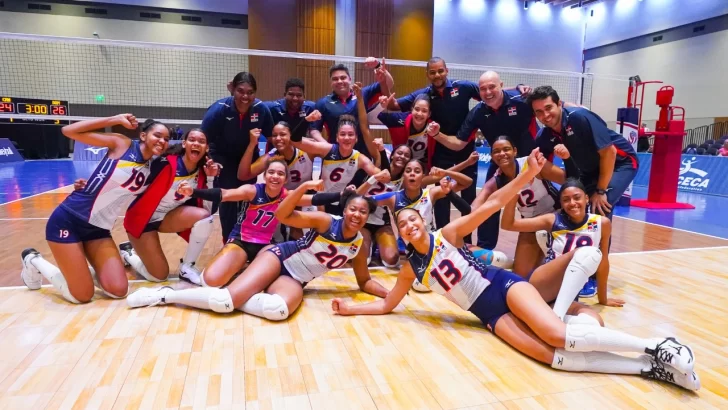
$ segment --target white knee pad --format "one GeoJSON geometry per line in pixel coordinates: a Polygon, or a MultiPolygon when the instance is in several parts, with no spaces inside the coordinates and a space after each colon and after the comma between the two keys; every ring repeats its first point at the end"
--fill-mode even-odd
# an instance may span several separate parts
{"type": "Polygon", "coordinates": [[[511,269],[513,266],[514,260],[510,258],[504,253],[499,251],[493,250],[492,253],[492,261],[490,265],[501,268],[506,269],[511,269]]]}
{"type": "Polygon", "coordinates": [[[383,259],[382,258],[382,263],[386,268],[395,269],[399,268],[401,266],[399,258],[395,264],[391,264],[387,263],[388,262],[383,259]]]}
{"type": "Polygon", "coordinates": [[[51,282],[56,289],[60,290],[62,296],[68,301],[75,304],[81,304],[81,302],[76,299],[70,292],[68,285],[63,275],[60,270],[52,277],[51,282]]]}
{"type": "Polygon", "coordinates": [[[209,237],[212,232],[213,228],[213,216],[209,216],[200,220],[193,224],[190,235],[194,235],[200,238],[205,238],[209,237]]]}
{"type": "Polygon", "coordinates": [[[575,264],[583,269],[584,272],[587,276],[587,278],[596,272],[602,259],[602,253],[598,248],[591,246],[587,246],[583,247],[577,248],[572,258],[571,264],[575,264]]]}
{"type": "Polygon", "coordinates": [[[154,276],[150,273],[148,271],[145,266],[142,264],[139,266],[135,269],[133,269],[148,281],[157,283],[165,281],[167,279],[159,279],[154,276]]]}
{"type": "Polygon", "coordinates": [[[275,321],[285,320],[289,316],[289,312],[288,307],[284,299],[280,296],[276,294],[267,294],[263,301],[263,315],[266,319],[270,320],[275,321]]]}
{"type": "Polygon", "coordinates": [[[542,230],[535,232],[536,240],[544,255],[548,255],[549,247],[549,233],[545,230],[542,230]]]}
{"type": "Polygon", "coordinates": [[[581,372],[586,370],[587,364],[586,355],[581,352],[575,352],[562,349],[555,349],[554,356],[551,367],[558,370],[576,372],[581,372]]]}
{"type": "Polygon", "coordinates": [[[571,315],[565,315],[564,320],[565,324],[577,324],[593,326],[601,326],[600,322],[592,316],[585,313],[581,313],[575,316],[571,315]]]}
{"type": "Polygon", "coordinates": [[[230,293],[227,289],[217,289],[213,288],[208,298],[209,307],[212,311],[220,313],[228,313],[233,311],[234,309],[232,297],[230,293]]]}
{"type": "Polygon", "coordinates": [[[591,325],[570,323],[566,325],[565,346],[565,350],[575,352],[586,352],[598,350],[600,343],[600,338],[598,332],[602,327],[591,325]]]}

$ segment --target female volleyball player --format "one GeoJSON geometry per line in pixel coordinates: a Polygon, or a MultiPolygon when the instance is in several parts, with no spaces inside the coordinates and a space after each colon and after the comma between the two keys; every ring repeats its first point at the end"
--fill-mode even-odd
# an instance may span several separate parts
{"type": "Polygon", "coordinates": [[[343,218],[337,217],[321,212],[296,212],[295,207],[308,189],[323,190],[323,181],[308,181],[288,195],[281,203],[275,216],[286,225],[310,229],[309,233],[299,240],[271,246],[260,252],[247,269],[226,288],[199,288],[176,290],[166,287],[154,289],[142,288],[128,296],[127,301],[130,307],[137,307],[173,303],[177,303],[218,312],[228,313],[237,308],[247,313],[273,320],[284,320],[301,304],[305,284],[331,270],[339,268],[351,259],[360,290],[381,297],[387,296],[387,290],[370,277],[364,254],[360,252],[363,240],[360,232],[374,206],[371,200],[347,190],[341,198],[343,218]]]}
{"type": "Polygon", "coordinates": [[[425,94],[421,94],[416,97],[413,103],[411,112],[391,112],[386,110],[391,101],[395,99],[395,95],[380,97],[380,103],[385,111],[380,112],[377,117],[388,129],[390,134],[393,146],[404,144],[411,148],[413,153],[412,158],[421,161],[428,170],[431,166],[432,157],[434,154],[434,140],[429,145],[426,129],[430,121],[430,101],[429,96],[425,94]]]}
{"type": "Polygon", "coordinates": [[[168,128],[162,123],[152,120],[146,120],[142,126],[139,140],[132,140],[120,134],[99,132],[95,130],[120,125],[131,130],[136,129],[138,125],[136,118],[130,114],[122,114],[108,118],[83,121],[62,127],[62,131],[65,136],[92,146],[109,148],[107,153],[92,173],[85,188],[81,191],[73,191],[51,214],[46,226],[46,239],[57,263],[58,267],[45,260],[35,249],[29,248],[22,252],[23,269],[20,277],[30,290],[40,289],[43,276],[58,290],[65,299],[73,303],[85,303],[93,298],[95,280],[106,295],[113,298],[122,298],[127,295],[129,286],[123,262],[111,237],[110,231],[119,215],[133,199],[147,188],[147,179],[150,174],[150,162],[153,156],[163,154],[170,138],[168,128]],[[87,264],[87,258],[91,265],[91,271],[87,264]]]}
{"type": "MultiPolygon", "coordinates": [[[[536,148],[527,161],[528,165],[515,179],[494,193],[488,200],[469,215],[456,219],[434,233],[428,232],[423,219],[415,210],[403,209],[397,216],[398,231],[409,243],[409,259],[400,271],[396,284],[384,299],[369,303],[350,306],[339,298],[332,300],[332,309],[340,315],[389,314],[404,298],[416,278],[462,308],[473,313],[495,334],[516,349],[530,357],[560,370],[643,375],[645,378],[668,381],[690,390],[699,390],[700,382],[693,370],[695,362],[692,350],[671,337],[646,339],[636,337],[590,323],[562,321],[544,301],[544,289],[541,294],[534,286],[517,275],[499,268],[486,266],[464,246],[463,237],[470,234],[489,217],[500,209],[540,172],[546,161],[536,148]],[[638,352],[647,354],[634,358],[608,352],[638,352]]],[[[553,288],[559,288],[559,272],[564,272],[564,280],[574,273],[572,269],[579,264],[579,269],[594,272],[602,258],[597,248],[583,247],[560,257],[554,263],[540,267],[533,275],[552,276],[553,288]]],[[[583,278],[584,283],[588,277],[588,273],[583,278]]]]}
{"type": "MultiPolygon", "coordinates": [[[[283,160],[277,159],[267,163],[264,175],[264,182],[252,185],[247,184],[235,189],[195,189],[187,183],[180,184],[179,195],[190,196],[216,202],[243,202],[241,212],[226,244],[214,258],[201,276],[202,286],[221,287],[228,283],[232,277],[244,267],[247,262],[253,261],[262,249],[270,243],[278,223],[275,212],[288,192],[284,187],[289,177],[287,165],[283,160]]],[[[322,193],[314,195],[306,195],[298,201],[298,206],[321,205],[332,202],[336,202],[340,199],[341,193],[322,193]]]]}
{"type": "MultiPolygon", "coordinates": [[[[549,233],[549,250],[545,260],[552,261],[564,254],[581,247],[594,247],[600,249],[603,256],[596,272],[599,304],[621,307],[625,302],[620,299],[607,298],[607,286],[609,271],[609,240],[611,233],[611,221],[603,216],[586,212],[588,200],[583,184],[575,179],[569,179],[562,185],[558,194],[561,210],[530,218],[515,219],[515,209],[518,196],[510,201],[504,209],[501,224],[503,229],[520,232],[532,232],[543,230],[549,233]]],[[[573,293],[575,298],[584,283],[579,283],[572,286],[579,286],[573,293]]],[[[564,283],[564,288],[570,288],[572,284],[564,283]]]]}
{"type": "MultiPolygon", "coordinates": [[[[571,158],[564,160],[567,172],[547,161],[540,173],[520,191],[517,199],[518,209],[522,218],[531,218],[552,212],[560,207],[557,190],[552,183],[563,184],[567,175],[578,176],[578,169],[571,158]]],[[[498,136],[491,146],[491,159],[498,167],[495,176],[487,181],[471,206],[476,208],[483,204],[491,194],[516,177],[525,168],[527,157],[516,158],[519,153],[507,136],[498,136]]],[[[514,259],[513,272],[525,277],[542,263],[546,250],[542,250],[537,239],[537,235],[542,235],[541,242],[545,244],[546,232],[520,232],[517,242],[514,259]]]]}

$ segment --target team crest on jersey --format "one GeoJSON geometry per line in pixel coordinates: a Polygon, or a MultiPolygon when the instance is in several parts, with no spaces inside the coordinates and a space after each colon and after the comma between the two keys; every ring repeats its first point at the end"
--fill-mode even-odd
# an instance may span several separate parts
{"type": "Polygon", "coordinates": [[[451,97],[455,97],[459,95],[459,93],[458,88],[453,88],[450,93],[451,97]]]}
{"type": "Polygon", "coordinates": [[[437,242],[435,247],[435,251],[440,252],[441,252],[445,251],[446,247],[442,242],[437,242]]]}
{"type": "Polygon", "coordinates": [[[356,161],[354,158],[351,158],[349,161],[349,165],[355,165],[356,161]]]}
{"type": "Polygon", "coordinates": [[[573,130],[571,126],[567,126],[566,131],[567,136],[573,136],[574,134],[573,130]]]}
{"type": "Polygon", "coordinates": [[[514,106],[508,108],[508,114],[509,116],[513,116],[517,115],[516,107],[514,106]]]}
{"type": "Polygon", "coordinates": [[[358,250],[358,245],[354,244],[352,244],[349,249],[349,253],[353,254],[357,252],[358,250]]]}
{"type": "Polygon", "coordinates": [[[306,160],[305,155],[304,157],[303,155],[299,157],[298,160],[299,163],[304,163],[306,160]]]}
{"type": "Polygon", "coordinates": [[[598,223],[595,221],[591,221],[587,223],[587,231],[590,232],[596,232],[598,229],[598,223]]]}
{"type": "Polygon", "coordinates": [[[299,117],[301,118],[305,118],[306,116],[306,115],[305,111],[299,111],[299,117]]]}
{"type": "Polygon", "coordinates": [[[420,201],[421,201],[422,204],[426,204],[428,203],[428,199],[429,199],[427,195],[423,195],[420,201]]]}
{"type": "Polygon", "coordinates": [[[259,114],[257,113],[255,113],[251,115],[250,120],[252,122],[257,122],[259,118],[259,114]]]}

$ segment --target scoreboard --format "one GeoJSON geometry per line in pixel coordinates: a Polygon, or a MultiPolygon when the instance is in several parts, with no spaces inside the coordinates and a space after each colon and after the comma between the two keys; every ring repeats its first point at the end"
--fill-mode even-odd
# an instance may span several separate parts
{"type": "MultiPolygon", "coordinates": [[[[0,97],[0,114],[21,115],[52,116],[70,116],[68,101],[32,99],[9,97],[0,97]]],[[[46,124],[65,125],[70,122],[57,119],[29,118],[10,118],[0,118],[0,123],[27,124],[46,124]]]]}

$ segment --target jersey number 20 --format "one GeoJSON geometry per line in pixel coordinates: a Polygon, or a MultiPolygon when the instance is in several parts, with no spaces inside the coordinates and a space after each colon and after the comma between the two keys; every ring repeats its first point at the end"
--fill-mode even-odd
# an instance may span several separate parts
{"type": "Polygon", "coordinates": [[[444,259],[440,263],[437,268],[433,268],[430,273],[431,276],[436,279],[445,292],[447,292],[458,283],[462,278],[462,273],[454,266],[453,262],[448,259],[444,259]]]}
{"type": "Polygon", "coordinates": [[[578,235],[578,236],[572,233],[566,233],[566,241],[564,247],[563,253],[569,253],[573,248],[577,248],[585,246],[592,246],[593,244],[591,237],[587,236],[578,235]]]}
{"type": "Polygon", "coordinates": [[[314,255],[319,262],[323,264],[329,269],[336,269],[344,265],[348,260],[346,256],[338,254],[337,249],[333,244],[328,244],[328,250],[326,251],[319,252],[314,255]]]}

